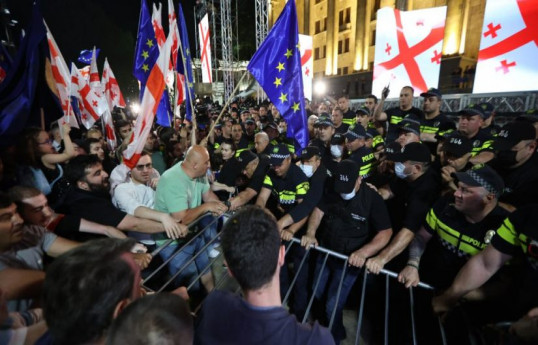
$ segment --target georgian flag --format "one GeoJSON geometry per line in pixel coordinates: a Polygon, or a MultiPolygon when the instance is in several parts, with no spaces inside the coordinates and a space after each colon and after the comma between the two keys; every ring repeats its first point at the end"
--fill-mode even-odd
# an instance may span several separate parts
{"type": "Polygon", "coordinates": [[[49,48],[52,73],[58,92],[59,97],[64,115],[61,120],[61,124],[67,123],[72,127],[79,128],[70,100],[71,79],[69,70],[65,61],[52,35],[47,26],[46,25],[47,33],[47,37],[49,48]]]}
{"type": "Polygon", "coordinates": [[[440,7],[410,11],[401,11],[387,7],[378,10],[377,15],[375,57],[372,93],[380,95],[384,87],[390,84],[390,92],[389,97],[398,97],[400,91],[403,86],[410,85],[414,88],[416,96],[432,87],[438,87],[447,6],[440,7]]]}
{"type": "Polygon", "coordinates": [[[530,0],[489,0],[486,4],[478,61],[474,83],[473,93],[506,92],[533,90],[538,90],[538,70],[537,66],[538,56],[538,2],[530,0]]]}
{"type": "Polygon", "coordinates": [[[152,19],[151,17],[152,24],[155,34],[159,48],[160,48],[164,45],[166,38],[163,27],[162,26],[162,5],[160,2],[157,7],[155,3],[153,4],[152,19]]]}
{"type": "Polygon", "coordinates": [[[93,125],[108,108],[107,104],[103,96],[97,92],[97,90],[91,88],[88,82],[81,74],[76,66],[72,63],[71,70],[71,80],[72,84],[71,91],[71,95],[77,98],[79,110],[80,110],[81,121],[87,129],[91,128],[93,125]]]}
{"type": "Polygon", "coordinates": [[[168,37],[160,52],[159,56],[148,77],[146,84],[146,89],[143,95],[140,110],[140,114],[137,119],[131,139],[127,148],[123,153],[124,158],[123,163],[131,169],[134,168],[140,157],[142,151],[146,142],[147,137],[151,129],[163,90],[165,86],[165,74],[168,68],[170,61],[170,55],[172,43],[172,35],[168,35],[168,37]]]}
{"type": "Polygon", "coordinates": [[[90,65],[90,73],[89,84],[91,88],[96,90],[96,92],[100,92],[102,93],[101,85],[96,59],[97,55],[96,53],[96,49],[94,46],[93,50],[92,57],[90,65]]]}
{"type": "Polygon", "coordinates": [[[208,14],[206,13],[198,25],[199,38],[201,55],[202,83],[212,83],[212,76],[211,53],[210,34],[208,20],[208,14]]]}
{"type": "Polygon", "coordinates": [[[125,108],[126,104],[118,83],[110,66],[107,59],[105,58],[101,83],[101,86],[104,91],[104,94],[108,104],[111,111],[116,107],[125,108]]]}
{"type": "Polygon", "coordinates": [[[312,51],[313,41],[312,36],[304,35],[299,34],[299,39],[301,59],[302,72],[303,80],[304,97],[312,101],[312,91],[313,69],[313,64],[312,51]]]}

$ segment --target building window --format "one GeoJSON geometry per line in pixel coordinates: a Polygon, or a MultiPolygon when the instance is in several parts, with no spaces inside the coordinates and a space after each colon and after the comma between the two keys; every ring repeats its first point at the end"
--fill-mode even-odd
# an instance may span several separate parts
{"type": "Polygon", "coordinates": [[[321,21],[316,21],[315,24],[315,34],[317,34],[321,32],[321,21]]]}
{"type": "Polygon", "coordinates": [[[350,25],[348,25],[351,21],[351,8],[349,7],[345,9],[340,11],[339,14],[339,25],[340,31],[342,31],[350,28],[350,25]]]}
{"type": "Polygon", "coordinates": [[[320,53],[319,47],[316,47],[314,50],[314,60],[318,60],[320,58],[319,55],[319,51],[320,53]]]}
{"type": "Polygon", "coordinates": [[[339,40],[338,45],[338,54],[348,53],[350,49],[349,46],[350,46],[350,42],[349,38],[345,38],[344,40],[339,40]]]}
{"type": "Polygon", "coordinates": [[[326,56],[326,47],[325,44],[322,48],[322,54],[321,58],[325,58],[326,56]]]}
{"type": "Polygon", "coordinates": [[[344,53],[346,53],[350,51],[349,44],[350,46],[350,42],[349,38],[345,38],[344,43],[344,53]]]}
{"type": "Polygon", "coordinates": [[[376,31],[375,29],[371,31],[370,46],[374,46],[376,41],[376,31]]]}
{"type": "Polygon", "coordinates": [[[371,17],[371,21],[376,20],[377,16],[377,11],[380,9],[381,5],[381,0],[375,0],[373,10],[372,8],[371,17]]]}
{"type": "Polygon", "coordinates": [[[348,69],[349,71],[348,67],[343,67],[343,74],[346,75],[348,74],[348,69]]]}
{"type": "Polygon", "coordinates": [[[315,0],[315,4],[318,4],[322,2],[324,0],[315,0]]]}
{"type": "Polygon", "coordinates": [[[338,46],[338,54],[342,54],[343,42],[340,40],[339,39],[338,46]]]}
{"type": "Polygon", "coordinates": [[[337,70],[337,75],[341,75],[342,71],[341,67],[340,69],[339,67],[337,70]]]}

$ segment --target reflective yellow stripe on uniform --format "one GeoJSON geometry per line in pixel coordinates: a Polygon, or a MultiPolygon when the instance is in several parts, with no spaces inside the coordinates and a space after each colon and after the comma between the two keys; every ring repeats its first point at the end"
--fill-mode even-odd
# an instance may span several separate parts
{"type": "Polygon", "coordinates": [[[351,125],[355,124],[355,118],[343,118],[342,122],[345,124],[352,126],[351,125]]]}
{"type": "Polygon", "coordinates": [[[362,166],[361,167],[359,171],[359,176],[365,177],[369,176],[370,173],[373,167],[371,162],[362,166]]]}
{"type": "Polygon", "coordinates": [[[402,117],[398,116],[396,116],[392,115],[390,119],[390,124],[394,124],[395,125],[400,123],[403,119],[402,117]]]}
{"type": "Polygon", "coordinates": [[[293,144],[286,144],[286,145],[288,148],[290,152],[290,153],[294,154],[295,152],[295,148],[293,144]]]}
{"type": "Polygon", "coordinates": [[[293,191],[285,190],[278,192],[279,196],[279,203],[285,205],[287,205],[294,204],[296,199],[296,193],[293,191]]]}
{"type": "Polygon", "coordinates": [[[298,196],[302,196],[306,194],[308,192],[309,188],[309,182],[307,181],[302,183],[301,183],[296,186],[296,192],[295,192],[298,196]]]}
{"type": "Polygon", "coordinates": [[[384,144],[384,140],[382,136],[380,135],[378,135],[373,138],[372,145],[374,147],[376,147],[380,145],[384,144]]]}
{"type": "Polygon", "coordinates": [[[248,146],[247,148],[237,149],[236,152],[235,157],[239,157],[240,153],[246,150],[249,150],[248,146]]]}
{"type": "Polygon", "coordinates": [[[264,185],[266,185],[273,186],[271,178],[270,179],[269,175],[266,175],[264,179],[264,183],[263,181],[264,185]]]}
{"type": "Polygon", "coordinates": [[[439,129],[438,127],[422,126],[420,126],[420,132],[423,133],[436,134],[439,129]]]}
{"type": "Polygon", "coordinates": [[[497,230],[497,235],[498,235],[504,240],[510,244],[514,246],[518,246],[518,236],[513,225],[509,219],[510,218],[506,218],[503,223],[497,230]]]}
{"type": "Polygon", "coordinates": [[[472,256],[476,254],[485,248],[487,244],[481,241],[466,235],[462,234],[458,231],[452,228],[440,221],[432,210],[431,210],[426,219],[429,225],[434,224],[435,226],[431,228],[436,231],[440,238],[455,247],[455,249],[459,251],[472,256]]]}

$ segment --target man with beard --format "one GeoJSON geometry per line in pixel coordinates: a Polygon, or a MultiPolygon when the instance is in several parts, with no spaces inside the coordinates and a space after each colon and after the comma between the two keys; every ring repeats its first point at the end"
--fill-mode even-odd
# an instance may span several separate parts
{"type": "Polygon", "coordinates": [[[108,174],[104,171],[100,162],[96,156],[89,155],[87,156],[79,156],[69,162],[66,168],[66,175],[72,184],[72,188],[66,195],[64,202],[60,208],[63,213],[76,215],[94,222],[115,227],[121,230],[128,230],[145,233],[157,233],[166,232],[169,237],[174,238],[183,237],[187,232],[185,226],[177,223],[167,229],[160,223],[150,219],[142,218],[128,214],[114,207],[110,199],[109,190],[108,174]]]}

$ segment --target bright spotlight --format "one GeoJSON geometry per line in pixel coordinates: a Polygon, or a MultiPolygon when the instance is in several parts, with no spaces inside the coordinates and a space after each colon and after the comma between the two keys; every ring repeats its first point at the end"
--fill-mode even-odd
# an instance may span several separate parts
{"type": "Polygon", "coordinates": [[[139,114],[140,110],[140,105],[137,103],[133,103],[130,105],[131,111],[135,114],[139,114]]]}
{"type": "Polygon", "coordinates": [[[316,81],[314,85],[314,92],[319,95],[324,95],[326,91],[326,83],[320,80],[318,81],[316,81]]]}

